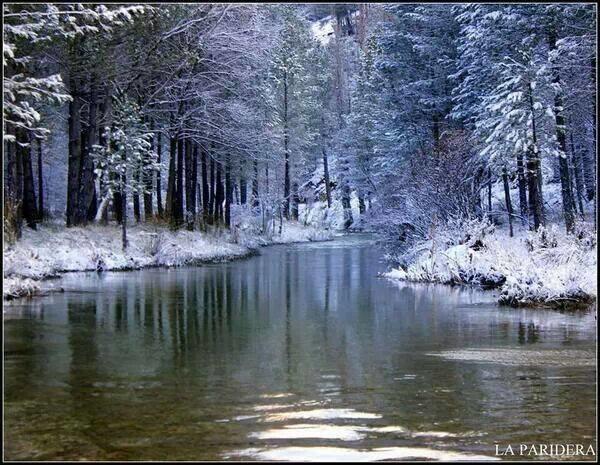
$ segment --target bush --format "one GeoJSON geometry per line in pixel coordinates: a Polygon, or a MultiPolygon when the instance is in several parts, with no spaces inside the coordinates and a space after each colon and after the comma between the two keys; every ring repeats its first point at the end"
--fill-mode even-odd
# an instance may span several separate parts
{"type": "Polygon", "coordinates": [[[558,235],[559,233],[555,224],[547,228],[541,225],[536,232],[529,232],[525,242],[529,251],[531,252],[536,250],[545,249],[549,249],[558,247],[558,235]]]}

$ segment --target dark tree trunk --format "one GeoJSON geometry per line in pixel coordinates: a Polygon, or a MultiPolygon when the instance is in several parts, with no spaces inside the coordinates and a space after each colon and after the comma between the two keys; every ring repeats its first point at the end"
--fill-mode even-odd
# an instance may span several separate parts
{"type": "MultiPolygon", "coordinates": [[[[145,190],[143,194],[144,208],[144,216],[146,221],[150,221],[153,215],[153,204],[152,200],[153,182],[153,177],[151,171],[147,169],[148,161],[149,160],[145,160],[145,165],[143,170],[144,182],[144,186],[145,190]]],[[[151,152],[154,152],[155,146],[154,122],[152,120],[150,128],[153,133],[151,140],[151,152]]]]}
{"type": "Polygon", "coordinates": [[[124,173],[122,174],[121,193],[120,199],[121,201],[121,205],[122,219],[121,223],[122,229],[122,246],[123,250],[126,250],[128,244],[127,235],[127,201],[126,180],[126,174],[124,173]]]}
{"type": "Polygon", "coordinates": [[[38,174],[38,218],[41,222],[44,218],[44,192],[43,171],[42,148],[42,138],[37,138],[38,152],[37,162],[38,174]]]}
{"type": "Polygon", "coordinates": [[[284,172],[284,209],[283,213],[286,219],[289,219],[290,201],[290,165],[289,142],[288,112],[288,84],[287,73],[285,70],[283,82],[284,88],[284,155],[285,159],[284,172]]]}
{"type": "MultiPolygon", "coordinates": [[[[439,155],[440,151],[440,120],[438,115],[434,112],[432,119],[432,132],[434,144],[434,152],[439,155]]],[[[434,77],[432,71],[432,79],[434,77]]]]}
{"type": "Polygon", "coordinates": [[[82,148],[80,165],[81,169],[80,182],[80,190],[78,200],[78,206],[77,221],[81,224],[85,224],[89,221],[93,221],[95,217],[97,209],[97,198],[95,185],[94,162],[92,156],[93,146],[97,144],[98,130],[98,99],[97,82],[95,74],[92,74],[90,81],[90,90],[89,97],[88,126],[82,138],[85,142],[84,148],[82,148]]]}
{"type": "MultiPolygon", "coordinates": [[[[123,201],[124,194],[122,193],[123,177],[116,174],[110,174],[114,181],[120,180],[120,185],[113,194],[113,205],[115,220],[120,224],[122,224],[124,214],[123,201]]],[[[109,142],[114,150],[114,143],[109,142]]]]}
{"type": "MultiPolygon", "coordinates": [[[[72,99],[69,104],[68,131],[69,135],[68,156],[67,204],[66,207],[66,223],[68,227],[73,226],[77,224],[77,210],[79,193],[81,168],[80,164],[81,158],[81,115],[80,115],[82,103],[80,96],[79,81],[75,76],[75,71],[71,69],[71,74],[69,78],[69,89],[72,99]]],[[[75,60],[77,54],[75,50],[71,50],[70,56],[72,60],[75,60]]]]}
{"type": "Polygon", "coordinates": [[[178,227],[183,223],[184,181],[184,154],[186,143],[186,139],[180,138],[177,143],[177,161],[176,192],[176,199],[175,204],[176,208],[175,223],[178,227]]]}
{"type": "Polygon", "coordinates": [[[295,181],[292,185],[292,192],[291,213],[290,215],[292,219],[297,221],[299,217],[299,202],[298,189],[298,185],[295,181]]]}
{"type": "Polygon", "coordinates": [[[342,194],[341,198],[344,214],[344,229],[348,229],[352,225],[353,221],[350,199],[350,189],[346,181],[344,179],[342,182],[342,194]]]}
{"type": "Polygon", "coordinates": [[[240,203],[243,205],[247,203],[247,183],[245,177],[244,169],[245,165],[244,161],[242,160],[240,164],[240,179],[239,183],[240,195],[240,203]]]}
{"type": "Polygon", "coordinates": [[[488,212],[488,216],[491,220],[492,208],[492,174],[491,169],[488,169],[488,183],[487,196],[488,212]]]}
{"type": "MultiPolygon", "coordinates": [[[[106,137],[105,132],[105,127],[112,125],[112,96],[108,86],[104,86],[104,97],[100,102],[99,110],[102,115],[101,119],[103,124],[99,124],[97,130],[97,139],[102,147],[106,147],[109,142],[106,137]]],[[[109,210],[108,205],[105,201],[101,217],[102,224],[106,225],[108,224],[109,210]]],[[[99,192],[104,193],[102,182],[102,178],[99,183],[99,192]]]]}
{"type": "Polygon", "coordinates": [[[225,206],[224,219],[226,227],[229,228],[231,227],[231,212],[232,196],[233,198],[232,191],[231,166],[230,154],[227,157],[225,168],[225,206]]]}
{"type": "Polygon", "coordinates": [[[191,145],[191,141],[186,139],[184,147],[184,168],[185,172],[184,175],[185,187],[184,185],[185,206],[184,221],[187,229],[190,230],[191,213],[190,208],[192,190],[191,189],[191,160],[192,156],[191,145]]]}
{"type": "MultiPolygon", "coordinates": [[[[572,232],[574,226],[575,216],[574,211],[575,205],[572,194],[570,176],[567,156],[566,131],[566,121],[562,112],[563,102],[560,87],[560,74],[557,66],[552,66],[552,80],[556,87],[554,99],[554,110],[556,122],[556,131],[557,139],[561,152],[559,159],[559,167],[563,208],[566,229],[568,233],[572,232]]],[[[551,52],[556,50],[556,29],[553,23],[548,31],[548,44],[551,52]]]]}
{"type": "Polygon", "coordinates": [[[519,193],[519,205],[521,217],[522,224],[525,225],[527,221],[528,216],[527,197],[527,180],[525,175],[524,168],[523,156],[520,152],[517,156],[517,174],[519,193]]]}
{"type": "Polygon", "coordinates": [[[193,145],[192,160],[192,170],[191,174],[192,190],[192,205],[193,219],[195,223],[197,215],[197,210],[199,210],[201,203],[200,193],[198,189],[198,146],[195,142],[193,145]]]}
{"type": "Polygon", "coordinates": [[[201,168],[202,190],[202,214],[204,226],[209,223],[210,204],[209,189],[207,166],[207,155],[206,151],[202,148],[201,155],[201,168]]]}
{"type": "Polygon", "coordinates": [[[361,215],[365,213],[366,212],[366,208],[364,198],[362,195],[363,194],[358,194],[359,210],[359,212],[361,215]]]}
{"type": "Polygon", "coordinates": [[[166,199],[166,204],[165,208],[167,217],[172,222],[176,214],[175,201],[176,199],[175,190],[177,147],[177,135],[171,135],[170,140],[170,155],[169,164],[168,181],[166,199]]]}
{"type": "Polygon", "coordinates": [[[140,196],[139,191],[137,188],[140,183],[141,172],[141,167],[138,163],[135,169],[132,174],[132,177],[136,186],[135,190],[133,192],[133,204],[134,216],[136,223],[139,223],[141,219],[140,196]]]}
{"type": "Polygon", "coordinates": [[[120,225],[123,220],[123,196],[120,190],[116,190],[113,194],[113,206],[115,219],[120,225]]]}
{"type": "Polygon", "coordinates": [[[580,154],[578,150],[576,150],[575,146],[572,131],[570,134],[570,142],[571,154],[573,166],[573,171],[575,183],[575,189],[577,200],[581,214],[582,218],[585,218],[585,213],[583,203],[584,189],[583,185],[582,168],[582,162],[580,154]]]}
{"type": "Polygon", "coordinates": [[[195,210],[195,192],[194,187],[195,183],[192,177],[192,164],[193,160],[192,141],[188,139],[185,145],[185,199],[186,207],[185,222],[187,230],[193,230],[195,210]]]}
{"type": "Polygon", "coordinates": [[[221,224],[222,222],[223,203],[224,197],[222,181],[221,164],[220,162],[216,162],[216,189],[214,211],[214,216],[216,224],[221,224]]]}
{"type": "Polygon", "coordinates": [[[328,156],[324,147],[323,147],[322,151],[323,157],[324,173],[324,177],[327,205],[330,209],[332,204],[331,189],[331,185],[329,171],[328,160],[328,156]]]}
{"type": "MultiPolygon", "coordinates": [[[[15,142],[4,141],[4,146],[7,165],[5,174],[4,197],[4,213],[5,239],[10,241],[17,240],[21,237],[22,229],[21,203],[22,199],[19,195],[18,185],[22,184],[22,180],[19,176],[19,171],[23,172],[18,168],[19,160],[16,150],[16,146],[15,142]]],[[[7,123],[7,133],[16,137],[14,127],[9,123],[7,123]]]]}
{"type": "Polygon", "coordinates": [[[254,173],[252,181],[252,206],[256,208],[259,204],[259,196],[258,189],[259,189],[258,185],[259,181],[258,176],[258,161],[254,159],[253,163],[254,173]]]}
{"type": "Polygon", "coordinates": [[[34,179],[33,172],[32,159],[33,143],[29,139],[27,132],[22,129],[17,129],[17,153],[19,158],[21,158],[22,168],[22,181],[23,185],[22,190],[22,215],[29,227],[36,230],[36,221],[38,217],[37,204],[35,196],[34,179]],[[20,144],[27,144],[25,147],[20,144]]]}
{"type": "Polygon", "coordinates": [[[510,187],[507,173],[506,168],[504,168],[502,174],[505,198],[505,203],[506,205],[509,224],[509,233],[510,237],[513,237],[513,211],[511,199],[510,194],[510,187]]]}
{"type": "Polygon", "coordinates": [[[210,190],[209,201],[208,220],[208,224],[215,224],[216,220],[216,184],[215,161],[212,155],[210,161],[210,190]]]}
{"type": "Polygon", "coordinates": [[[534,111],[533,98],[532,94],[533,90],[530,84],[529,89],[529,98],[530,110],[532,117],[532,143],[527,153],[527,163],[529,211],[532,221],[533,229],[537,230],[539,226],[544,224],[543,210],[541,190],[541,174],[539,152],[537,142],[536,124],[534,111]]]}
{"type": "Polygon", "coordinates": [[[156,171],[156,188],[157,208],[157,212],[159,217],[163,217],[162,189],[161,174],[161,170],[160,166],[162,159],[162,133],[158,131],[157,140],[157,161],[159,166],[156,171]]]}

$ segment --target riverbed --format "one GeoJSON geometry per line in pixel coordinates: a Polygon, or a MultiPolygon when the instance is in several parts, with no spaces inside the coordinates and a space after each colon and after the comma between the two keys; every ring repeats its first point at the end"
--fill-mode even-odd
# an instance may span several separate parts
{"type": "Polygon", "coordinates": [[[16,460],[357,460],[535,458],[496,456],[496,450],[510,444],[596,444],[596,325],[595,312],[560,313],[542,309],[516,309],[497,305],[495,293],[472,288],[394,282],[377,276],[388,267],[372,237],[354,233],[328,242],[274,246],[262,249],[260,255],[228,263],[167,269],[157,268],[128,272],[74,273],[63,276],[64,293],[7,304],[4,317],[4,419],[5,459],[16,460]]]}

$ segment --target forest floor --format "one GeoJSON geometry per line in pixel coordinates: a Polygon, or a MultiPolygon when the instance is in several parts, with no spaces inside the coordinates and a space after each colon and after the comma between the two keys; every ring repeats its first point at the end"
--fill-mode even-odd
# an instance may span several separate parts
{"type": "Polygon", "coordinates": [[[546,306],[563,309],[587,308],[597,299],[597,254],[596,233],[591,225],[583,223],[578,225],[574,234],[566,235],[563,226],[553,225],[533,233],[521,231],[512,238],[503,227],[480,228],[476,232],[463,230],[462,238],[457,240],[457,234],[440,232],[437,238],[420,244],[410,252],[412,256],[407,265],[392,270],[384,275],[392,279],[450,284],[473,284],[498,290],[498,302],[514,306],[546,306]]]}
{"type": "Polygon", "coordinates": [[[3,294],[5,299],[43,294],[60,289],[52,285],[51,278],[59,277],[61,273],[73,271],[126,270],[160,266],[179,266],[227,261],[253,255],[261,245],[328,240],[333,237],[333,232],[291,221],[285,221],[280,235],[278,222],[273,235],[257,235],[250,231],[238,230],[232,233],[224,229],[217,229],[209,233],[182,230],[172,231],[165,225],[153,224],[132,225],[128,231],[128,248],[123,252],[121,244],[121,229],[118,225],[77,227],[70,228],[51,222],[38,225],[37,230],[24,227],[22,238],[13,245],[5,245],[3,250],[4,264],[3,294]]]}

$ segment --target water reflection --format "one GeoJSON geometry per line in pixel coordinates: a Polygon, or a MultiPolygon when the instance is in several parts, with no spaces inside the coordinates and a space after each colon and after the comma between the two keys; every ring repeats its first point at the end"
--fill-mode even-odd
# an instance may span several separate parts
{"type": "Polygon", "coordinates": [[[491,294],[465,288],[394,283],[375,276],[386,267],[376,249],[363,238],[348,237],[332,243],[266,248],[261,256],[233,263],[181,269],[153,269],[138,272],[70,275],[65,278],[66,293],[15,306],[5,322],[5,434],[7,459],[126,459],[331,458],[358,460],[492,456],[495,443],[595,441],[595,320],[592,314],[561,314],[540,310],[498,308],[491,294]]]}

